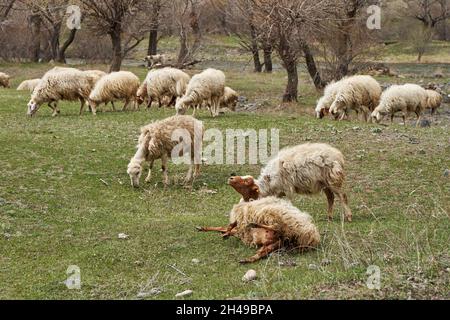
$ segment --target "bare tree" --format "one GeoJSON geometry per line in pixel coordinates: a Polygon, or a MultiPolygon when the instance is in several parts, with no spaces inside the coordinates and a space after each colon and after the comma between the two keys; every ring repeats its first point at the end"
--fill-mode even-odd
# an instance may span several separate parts
{"type": "Polygon", "coordinates": [[[141,3],[137,0],[80,0],[87,16],[91,28],[97,35],[109,35],[112,45],[112,55],[110,71],[120,71],[122,62],[125,56],[139,45],[145,38],[144,33],[148,32],[148,26],[138,19],[138,15],[141,3]]]}

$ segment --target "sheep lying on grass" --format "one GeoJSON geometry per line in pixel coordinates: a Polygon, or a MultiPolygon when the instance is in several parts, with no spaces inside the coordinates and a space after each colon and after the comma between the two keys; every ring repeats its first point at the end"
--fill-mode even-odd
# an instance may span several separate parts
{"type": "Polygon", "coordinates": [[[412,84],[406,84],[404,85],[393,85],[383,92],[379,106],[375,108],[372,114],[372,118],[378,123],[387,115],[390,115],[392,124],[395,114],[398,112],[402,112],[403,123],[406,125],[406,114],[413,111],[417,117],[416,127],[419,124],[422,113],[427,108],[427,100],[428,96],[426,90],[418,85],[412,84]]]}
{"type": "Polygon", "coordinates": [[[193,76],[188,85],[185,95],[177,101],[176,106],[177,114],[185,114],[187,109],[191,107],[195,108],[204,104],[210,105],[210,110],[213,117],[219,116],[220,99],[224,96],[225,84],[226,79],[224,73],[221,71],[213,69],[207,69],[201,73],[193,76]]]}
{"type": "Polygon", "coordinates": [[[348,205],[347,195],[344,193],[343,188],[345,177],[344,167],[345,163],[344,157],[340,151],[326,144],[305,144],[290,148],[284,149],[274,158],[269,163],[261,172],[259,179],[257,180],[250,176],[230,178],[229,183],[235,190],[243,196],[243,200],[246,202],[269,196],[286,197],[292,198],[296,194],[317,194],[323,191],[327,197],[328,201],[328,218],[332,220],[335,195],[337,195],[341,201],[345,212],[345,217],[347,221],[352,221],[352,212],[348,205]]]}
{"type": "Polygon", "coordinates": [[[52,116],[56,116],[59,112],[57,104],[60,100],[75,101],[79,100],[81,103],[80,113],[81,112],[86,101],[88,100],[91,89],[91,83],[89,77],[83,72],[77,69],[71,68],[67,68],[55,67],[55,68],[47,72],[35,88],[32,94],[30,102],[28,104],[28,115],[32,116],[35,115],[41,105],[45,103],[53,110],[52,116]]]}
{"type": "Polygon", "coordinates": [[[204,232],[218,232],[222,233],[223,237],[235,236],[241,239],[245,244],[260,247],[255,255],[239,262],[244,263],[253,263],[267,256],[271,253],[283,247],[294,248],[301,251],[316,248],[320,242],[320,235],[309,214],[301,211],[295,207],[288,201],[273,197],[268,197],[256,201],[240,203],[234,207],[230,214],[230,225],[225,228],[221,228],[199,227],[198,230],[204,232]]]}
{"type": "Polygon", "coordinates": [[[28,91],[31,93],[32,93],[41,80],[42,79],[33,79],[29,80],[26,80],[21,83],[17,88],[17,91],[28,91]]]}
{"type": "Polygon", "coordinates": [[[4,73],[0,72],[0,87],[10,88],[10,76],[4,73]]]}
{"type": "Polygon", "coordinates": [[[174,134],[184,129],[190,136],[190,145],[186,140],[181,156],[189,154],[191,157],[191,164],[185,182],[186,184],[192,183],[194,178],[200,174],[200,167],[199,160],[195,161],[199,152],[195,152],[201,145],[204,130],[203,123],[190,116],[174,116],[161,121],[155,122],[142,128],[136,153],[129,163],[127,172],[130,176],[132,187],[139,187],[139,183],[142,172],[142,168],[145,161],[149,162],[150,167],[146,182],[150,182],[152,170],[155,160],[162,159],[163,182],[166,187],[169,183],[168,170],[168,160],[172,157],[172,152],[176,146],[180,145],[180,140],[174,140],[174,134]]]}
{"type": "Polygon", "coordinates": [[[370,76],[365,76],[359,75],[357,76],[353,76],[342,80],[338,87],[336,97],[330,108],[330,113],[335,116],[342,114],[341,120],[347,115],[350,109],[354,110],[358,114],[362,112],[367,123],[370,119],[370,114],[379,103],[382,92],[382,89],[380,85],[375,79],[370,76]]]}
{"type": "Polygon", "coordinates": [[[443,98],[441,94],[438,92],[434,90],[426,90],[427,96],[427,103],[426,108],[431,110],[431,114],[434,115],[437,109],[441,106],[443,102],[443,98]]]}
{"type": "Polygon", "coordinates": [[[143,83],[138,90],[137,95],[137,100],[140,105],[147,99],[147,107],[150,108],[153,101],[158,101],[160,108],[162,105],[161,101],[166,97],[170,98],[169,106],[175,105],[176,99],[183,96],[186,92],[186,88],[190,80],[190,76],[181,70],[173,68],[164,68],[162,69],[150,71],[143,83]]]}
{"type": "Polygon", "coordinates": [[[134,102],[136,108],[136,94],[140,85],[140,81],[137,76],[130,72],[124,71],[110,73],[104,76],[97,82],[89,97],[90,106],[94,115],[96,114],[96,109],[99,104],[104,103],[112,102],[119,100],[125,100],[123,110],[126,110],[130,102],[134,102]]]}

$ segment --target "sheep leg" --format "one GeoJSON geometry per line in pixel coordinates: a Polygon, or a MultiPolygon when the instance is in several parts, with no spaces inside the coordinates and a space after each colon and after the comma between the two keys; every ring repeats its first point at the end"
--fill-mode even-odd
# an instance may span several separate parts
{"type": "Polygon", "coordinates": [[[175,106],[176,104],[177,97],[175,96],[173,96],[168,106],[169,107],[175,106]]]}
{"type": "Polygon", "coordinates": [[[337,193],[344,208],[345,220],[349,221],[347,222],[352,222],[352,213],[350,208],[348,204],[348,198],[346,194],[342,192],[337,192],[337,193]]]}
{"type": "Polygon", "coordinates": [[[91,104],[91,107],[92,113],[95,117],[96,113],[96,107],[98,107],[94,104],[91,104]]]}
{"type": "Polygon", "coordinates": [[[266,257],[273,252],[280,249],[281,247],[281,241],[276,241],[276,242],[263,245],[257,252],[255,255],[247,259],[243,260],[240,261],[241,264],[246,264],[253,263],[262,259],[266,257]]]}
{"type": "Polygon", "coordinates": [[[111,101],[112,109],[115,113],[116,109],[113,101],[111,101]]]}
{"type": "Polygon", "coordinates": [[[196,227],[197,231],[202,232],[213,232],[226,233],[228,229],[227,227],[196,227]]]}
{"type": "Polygon", "coordinates": [[[130,102],[128,99],[125,101],[125,103],[122,110],[123,111],[127,110],[128,106],[130,102]]]}
{"type": "Polygon", "coordinates": [[[150,161],[149,165],[149,169],[147,177],[145,180],[146,183],[150,183],[152,175],[152,171],[154,163],[154,160],[150,161]]]}
{"type": "Polygon", "coordinates": [[[335,196],[332,190],[325,188],[324,191],[327,197],[328,203],[328,220],[331,221],[333,220],[333,216],[334,206],[335,196]]]}
{"type": "Polygon", "coordinates": [[[80,110],[79,114],[80,116],[83,115],[84,105],[85,107],[85,101],[82,99],[80,99],[81,107],[80,105],[80,110]]]}
{"type": "Polygon", "coordinates": [[[56,117],[60,112],[57,107],[57,102],[51,102],[47,105],[52,109],[52,112],[53,110],[52,117],[56,117]],[[54,103],[54,106],[52,106],[52,103],[54,103]]]}
{"type": "Polygon", "coordinates": [[[147,107],[147,109],[150,109],[152,105],[153,100],[151,100],[153,99],[149,97],[147,107]]]}
{"type": "Polygon", "coordinates": [[[167,187],[169,184],[168,167],[168,156],[167,154],[163,154],[162,159],[161,157],[162,163],[163,181],[164,187],[167,187]]]}
{"type": "Polygon", "coordinates": [[[421,119],[421,114],[420,112],[416,112],[417,118],[416,127],[419,127],[421,119]]]}
{"type": "Polygon", "coordinates": [[[194,178],[196,178],[200,176],[200,164],[195,164],[194,167],[194,178]]]}

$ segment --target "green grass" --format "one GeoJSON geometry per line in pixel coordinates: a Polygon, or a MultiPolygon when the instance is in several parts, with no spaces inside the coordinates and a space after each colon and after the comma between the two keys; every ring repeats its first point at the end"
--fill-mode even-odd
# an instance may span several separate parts
{"type": "MultiPolygon", "coordinates": [[[[194,231],[196,225],[227,225],[227,214],[240,197],[224,183],[231,173],[258,175],[260,166],[205,166],[192,191],[174,183],[164,190],[160,174],[155,173],[153,183],[135,191],[130,185],[125,166],[134,153],[140,126],[173,115],[174,111],[167,109],[133,112],[103,112],[94,117],[89,114],[78,116],[78,103],[61,103],[61,117],[52,118],[50,108],[42,108],[33,120],[25,116],[29,94],[0,88],[0,284],[0,299],[135,299],[142,289],[161,288],[163,292],[154,299],[173,299],[176,293],[192,288],[194,299],[263,298],[283,299],[324,298],[449,298],[450,239],[450,179],[444,177],[444,170],[450,167],[449,125],[445,121],[426,130],[396,125],[383,127],[355,122],[318,121],[309,115],[318,95],[302,74],[300,103],[292,105],[283,112],[269,111],[277,106],[285,81],[285,74],[263,75],[231,71],[227,73],[229,84],[253,101],[267,100],[267,111],[256,114],[228,114],[212,120],[205,111],[200,116],[208,128],[279,129],[282,147],[311,141],[329,143],[341,149],[347,158],[347,188],[355,218],[352,224],[340,224],[341,206],[337,206],[336,221],[326,222],[326,201],[324,196],[296,198],[295,205],[313,215],[322,235],[322,243],[318,250],[303,254],[283,252],[251,266],[239,266],[238,260],[255,253],[236,239],[225,241],[213,234],[200,234],[194,231]],[[82,289],[73,291],[63,285],[69,264],[81,267],[82,289]],[[366,269],[371,265],[380,266],[382,274],[382,290],[372,291],[366,288],[366,269]],[[247,285],[240,280],[250,267],[259,273],[259,279],[247,285]],[[129,235],[129,240],[117,239],[120,232],[129,235]],[[374,133],[374,128],[382,128],[382,133],[374,133]],[[200,259],[199,265],[192,263],[192,259],[200,259]]],[[[26,65],[3,65],[2,69],[14,75],[14,87],[25,78],[43,73],[46,66],[26,65]]],[[[170,165],[171,181],[182,180],[187,167],[170,165]]],[[[132,68],[142,79],[146,70],[132,68]]]]}

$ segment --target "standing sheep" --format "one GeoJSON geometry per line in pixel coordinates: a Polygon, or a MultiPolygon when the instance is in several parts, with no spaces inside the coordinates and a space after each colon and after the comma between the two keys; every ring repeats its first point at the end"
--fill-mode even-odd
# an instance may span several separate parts
{"type": "Polygon", "coordinates": [[[434,90],[426,90],[427,96],[427,103],[426,107],[427,109],[431,109],[431,114],[434,115],[436,111],[441,105],[443,101],[443,99],[442,95],[438,92],[434,90]]]}
{"type": "Polygon", "coordinates": [[[168,170],[168,160],[171,158],[174,148],[180,145],[180,141],[176,135],[184,133],[190,135],[190,141],[184,141],[183,150],[182,149],[183,156],[189,154],[191,157],[190,167],[185,182],[186,184],[194,181],[192,180],[200,174],[200,166],[198,157],[204,132],[203,123],[190,116],[175,116],[148,125],[142,128],[136,153],[129,163],[127,172],[130,176],[132,187],[139,187],[140,178],[142,173],[142,168],[145,161],[149,162],[150,167],[146,182],[150,182],[152,170],[155,160],[162,159],[163,182],[166,187],[169,183],[168,170]]]}
{"type": "Polygon", "coordinates": [[[375,79],[370,76],[366,76],[358,75],[359,76],[354,76],[344,79],[339,86],[336,97],[330,108],[330,113],[335,116],[340,113],[343,113],[341,120],[343,119],[350,109],[354,109],[358,115],[361,110],[367,123],[370,119],[370,114],[379,103],[382,92],[382,89],[380,85],[375,79]]]}
{"type": "Polygon", "coordinates": [[[169,106],[174,105],[177,98],[182,96],[186,93],[186,88],[190,80],[190,76],[181,70],[174,68],[162,68],[164,69],[153,70],[149,72],[144,82],[140,87],[137,94],[138,103],[141,104],[146,100],[150,109],[153,101],[158,101],[160,108],[162,105],[161,100],[166,96],[170,98],[169,106]]]}
{"type": "Polygon", "coordinates": [[[324,95],[318,100],[316,110],[315,108],[317,118],[322,120],[325,116],[329,114],[329,111],[331,106],[336,98],[337,94],[338,94],[339,86],[341,85],[342,81],[337,81],[339,82],[333,82],[327,85],[324,90],[324,95]]]}
{"type": "Polygon", "coordinates": [[[0,72],[0,87],[10,88],[10,76],[4,73],[0,72]]]}
{"type": "Polygon", "coordinates": [[[136,107],[136,96],[140,83],[139,78],[131,72],[123,71],[119,71],[108,74],[102,77],[96,84],[89,97],[90,106],[94,115],[96,114],[96,109],[99,104],[104,103],[113,102],[119,100],[125,100],[123,110],[126,110],[130,102],[134,102],[136,107]]]}
{"type": "Polygon", "coordinates": [[[296,194],[303,194],[310,195],[317,194],[323,191],[327,197],[328,201],[328,218],[332,220],[335,195],[337,195],[341,201],[345,212],[345,217],[348,222],[352,221],[352,212],[348,205],[347,195],[343,192],[343,187],[345,180],[345,173],[344,168],[345,162],[344,157],[340,151],[326,144],[303,144],[295,147],[284,149],[274,158],[269,163],[261,172],[259,179],[257,180],[250,176],[230,178],[229,183],[235,190],[243,196],[243,201],[250,201],[269,196],[286,197],[292,198],[296,194]]]}
{"type": "Polygon", "coordinates": [[[204,104],[210,105],[210,110],[213,117],[218,116],[221,96],[224,96],[225,84],[226,78],[224,72],[214,69],[207,69],[201,73],[193,76],[187,88],[186,93],[182,98],[177,101],[176,106],[177,114],[184,114],[189,107],[194,107],[204,104]]]}
{"type": "Polygon", "coordinates": [[[144,61],[148,63],[148,67],[153,67],[157,65],[165,65],[167,62],[167,58],[166,56],[161,54],[156,54],[158,55],[150,55],[145,58],[144,61]]]}
{"type": "Polygon", "coordinates": [[[59,113],[57,106],[59,100],[75,101],[79,100],[81,104],[80,113],[89,97],[89,94],[91,90],[91,84],[87,75],[83,72],[77,69],[71,68],[67,68],[55,67],[55,68],[47,72],[35,88],[32,94],[30,102],[28,104],[28,115],[34,116],[42,104],[47,103],[53,111],[52,117],[58,115],[59,113]]]}
{"type": "Polygon", "coordinates": [[[375,108],[372,114],[372,118],[378,123],[382,120],[385,115],[390,115],[392,124],[396,112],[402,112],[403,123],[406,125],[406,116],[408,112],[414,112],[417,117],[416,127],[419,124],[423,110],[425,110],[427,106],[427,98],[428,96],[426,90],[418,85],[412,84],[406,84],[404,85],[393,85],[383,92],[379,106],[375,108]]]}
{"type": "Polygon", "coordinates": [[[231,236],[235,236],[239,238],[247,245],[260,247],[255,255],[247,259],[239,261],[242,263],[253,263],[267,256],[271,253],[284,247],[292,248],[302,251],[315,248],[320,244],[320,235],[317,228],[309,214],[301,211],[295,207],[288,201],[273,197],[268,197],[251,202],[243,202],[235,206],[230,214],[230,225],[226,228],[220,228],[200,227],[196,229],[202,232],[218,232],[222,233],[224,238],[231,236]]]}
{"type": "Polygon", "coordinates": [[[17,91],[29,91],[32,93],[41,80],[42,79],[32,79],[30,80],[26,80],[21,83],[17,88],[17,91]]]}

